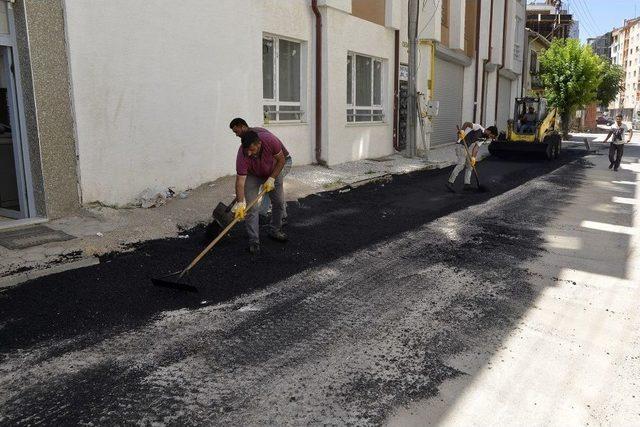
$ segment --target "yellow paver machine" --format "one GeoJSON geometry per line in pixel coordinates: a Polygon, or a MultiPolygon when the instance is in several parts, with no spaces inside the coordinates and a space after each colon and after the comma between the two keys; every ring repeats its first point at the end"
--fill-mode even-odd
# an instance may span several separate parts
{"type": "Polygon", "coordinates": [[[523,97],[525,98],[516,98],[514,113],[514,117],[508,121],[506,132],[501,132],[497,139],[490,144],[488,148],[490,153],[498,157],[503,157],[510,153],[538,153],[544,155],[549,160],[558,158],[560,153],[562,138],[557,129],[557,108],[547,109],[546,100],[542,98],[523,97]]]}

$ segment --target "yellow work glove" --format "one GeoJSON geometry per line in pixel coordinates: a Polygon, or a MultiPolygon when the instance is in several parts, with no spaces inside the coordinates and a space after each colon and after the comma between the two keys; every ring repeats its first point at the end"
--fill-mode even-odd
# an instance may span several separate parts
{"type": "Polygon", "coordinates": [[[267,192],[273,191],[275,188],[275,180],[273,177],[269,177],[262,186],[261,191],[264,190],[267,192]]]}
{"type": "Polygon", "coordinates": [[[463,140],[465,138],[465,134],[464,131],[460,130],[459,129],[457,134],[458,140],[463,140]]]}
{"type": "Polygon", "coordinates": [[[475,168],[477,161],[475,157],[471,157],[470,162],[471,166],[475,168]]]}
{"type": "Polygon", "coordinates": [[[234,215],[235,219],[242,220],[245,218],[246,212],[246,202],[244,201],[242,202],[236,202],[231,211],[235,214],[234,215]]]}

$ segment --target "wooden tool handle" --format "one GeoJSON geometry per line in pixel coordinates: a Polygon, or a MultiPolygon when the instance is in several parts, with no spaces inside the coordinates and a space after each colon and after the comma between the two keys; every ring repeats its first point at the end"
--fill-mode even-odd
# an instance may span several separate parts
{"type": "MultiPolygon", "coordinates": [[[[466,135],[464,135],[462,139],[462,144],[464,148],[467,155],[467,159],[470,163],[472,157],[467,145],[466,140],[466,135]]],[[[480,183],[478,173],[476,168],[473,164],[472,167],[476,180],[477,186],[480,187],[480,183]]],[[[459,131],[460,131],[460,127],[456,126],[458,130],[459,131]]]]}
{"type": "MultiPolygon", "coordinates": [[[[191,262],[181,273],[179,277],[181,278],[199,262],[228,232],[236,223],[241,220],[235,217],[234,219],[213,241],[191,262]]],[[[253,201],[247,206],[246,211],[248,211],[266,194],[266,190],[263,189],[253,201]]]]}

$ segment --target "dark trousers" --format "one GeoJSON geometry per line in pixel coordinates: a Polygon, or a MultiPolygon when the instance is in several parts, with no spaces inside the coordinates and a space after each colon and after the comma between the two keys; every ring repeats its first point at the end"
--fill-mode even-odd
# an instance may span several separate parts
{"type": "Polygon", "coordinates": [[[615,144],[611,141],[609,151],[609,159],[611,164],[613,164],[615,169],[618,169],[620,165],[623,154],[624,148],[624,144],[615,144]]]}

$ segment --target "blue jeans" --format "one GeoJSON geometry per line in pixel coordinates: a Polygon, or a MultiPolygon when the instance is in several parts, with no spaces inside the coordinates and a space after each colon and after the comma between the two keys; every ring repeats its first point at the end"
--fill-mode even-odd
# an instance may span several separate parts
{"type": "MultiPolygon", "coordinates": [[[[276,231],[280,231],[282,226],[282,219],[286,213],[285,209],[286,207],[283,184],[284,177],[289,173],[292,165],[292,161],[289,156],[286,160],[285,165],[281,173],[275,180],[275,189],[267,194],[263,199],[263,205],[265,199],[270,201],[273,207],[272,209],[271,224],[272,229],[276,231]]],[[[245,226],[251,243],[259,243],[259,210],[252,209],[247,212],[245,219],[245,226]]],[[[248,174],[245,183],[245,197],[248,203],[255,199],[259,192],[259,187],[267,180],[248,174]]]]}
{"type": "MultiPolygon", "coordinates": [[[[268,215],[268,214],[271,209],[271,201],[270,197],[264,197],[261,204],[259,208],[259,214],[264,216],[268,215]]],[[[290,156],[286,158],[285,165],[280,175],[284,178],[290,171],[292,166],[292,160],[290,156]]],[[[286,202],[283,209],[283,218],[287,218],[286,202]]]]}

